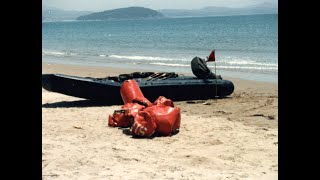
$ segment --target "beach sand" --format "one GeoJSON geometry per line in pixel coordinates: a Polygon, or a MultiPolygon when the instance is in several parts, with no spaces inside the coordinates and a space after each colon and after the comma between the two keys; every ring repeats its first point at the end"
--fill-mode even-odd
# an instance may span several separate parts
{"type": "MultiPolygon", "coordinates": [[[[187,102],[187,101],[174,102],[175,106],[180,107],[182,114],[180,132],[172,137],[155,137],[150,139],[136,138],[126,135],[123,129],[107,127],[107,116],[120,107],[119,105],[111,106],[104,106],[82,99],[42,90],[42,175],[44,180],[55,179],[132,179],[243,179],[278,179],[278,84],[250,81],[226,77],[222,74],[222,78],[230,80],[235,84],[235,91],[230,97],[216,100],[198,101],[187,102]]],[[[132,70],[122,69],[53,64],[43,63],[43,73],[59,73],[87,77],[102,77],[134,72],[132,70]]]]}

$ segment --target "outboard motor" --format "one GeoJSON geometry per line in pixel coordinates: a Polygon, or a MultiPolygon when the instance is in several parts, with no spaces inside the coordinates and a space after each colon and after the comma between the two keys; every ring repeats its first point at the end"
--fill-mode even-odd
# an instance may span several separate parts
{"type": "Polygon", "coordinates": [[[197,77],[201,79],[222,79],[221,76],[217,76],[213,73],[211,71],[207,66],[206,61],[204,59],[197,57],[195,57],[191,62],[191,66],[193,74],[197,77]]]}

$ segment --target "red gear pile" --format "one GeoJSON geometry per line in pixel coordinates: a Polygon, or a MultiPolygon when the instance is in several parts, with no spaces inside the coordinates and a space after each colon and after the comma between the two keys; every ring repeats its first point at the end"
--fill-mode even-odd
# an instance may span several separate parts
{"type": "Polygon", "coordinates": [[[181,119],[180,108],[174,106],[173,102],[171,100],[161,96],[153,103],[146,99],[142,93],[136,81],[134,80],[126,80],[121,87],[120,92],[123,100],[125,104],[121,106],[121,110],[114,111],[113,116],[109,115],[108,125],[112,127],[131,127],[131,131],[133,135],[144,137],[148,137],[156,133],[163,136],[167,136],[179,131],[181,119]]]}

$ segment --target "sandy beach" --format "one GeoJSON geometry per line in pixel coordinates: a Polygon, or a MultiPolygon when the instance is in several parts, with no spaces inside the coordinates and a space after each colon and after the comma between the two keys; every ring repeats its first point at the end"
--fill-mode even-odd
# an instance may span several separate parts
{"type": "MultiPolygon", "coordinates": [[[[149,139],[134,138],[125,134],[123,129],[107,127],[107,116],[120,107],[119,105],[111,106],[105,106],[93,103],[87,100],[42,90],[42,175],[44,180],[55,179],[93,179],[147,179],[270,179],[274,180],[278,178],[278,84],[258,82],[227,77],[221,74],[224,79],[232,80],[235,86],[235,92],[229,97],[217,100],[195,101],[190,102],[186,101],[174,102],[175,106],[180,107],[182,114],[180,132],[172,137],[156,137],[149,139]]],[[[91,67],[43,63],[42,73],[58,73],[86,77],[103,77],[134,72],[130,69],[91,67]]]]}

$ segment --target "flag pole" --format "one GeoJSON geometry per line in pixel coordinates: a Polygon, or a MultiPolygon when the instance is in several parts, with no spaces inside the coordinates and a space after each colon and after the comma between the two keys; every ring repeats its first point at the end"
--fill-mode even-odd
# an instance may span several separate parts
{"type": "Polygon", "coordinates": [[[217,92],[218,88],[217,87],[217,77],[216,68],[215,53],[215,49],[213,49],[210,54],[208,58],[207,57],[207,62],[211,62],[214,61],[215,75],[215,98],[213,99],[217,100],[218,95],[217,92]]]}
{"type": "Polygon", "coordinates": [[[217,95],[217,79],[216,66],[216,61],[214,61],[215,67],[215,77],[216,75],[215,79],[216,83],[215,82],[216,86],[215,84],[216,87],[215,96],[216,101],[218,96],[217,95]]]}

